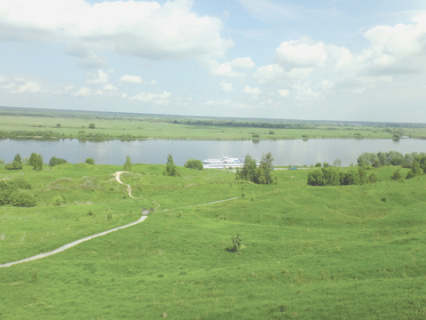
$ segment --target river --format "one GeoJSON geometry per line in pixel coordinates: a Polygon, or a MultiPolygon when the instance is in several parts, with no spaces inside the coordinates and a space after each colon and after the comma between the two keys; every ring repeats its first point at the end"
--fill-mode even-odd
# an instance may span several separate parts
{"type": "Polygon", "coordinates": [[[397,151],[403,154],[414,152],[426,152],[426,140],[408,139],[402,139],[397,142],[387,139],[328,139],[296,140],[268,140],[256,142],[248,141],[210,141],[188,140],[156,140],[126,141],[114,140],[97,142],[89,141],[84,142],[76,139],[54,140],[22,140],[2,139],[0,143],[0,158],[10,163],[18,152],[23,157],[29,157],[33,151],[42,155],[46,164],[52,156],[65,159],[71,163],[79,163],[84,162],[86,158],[93,158],[96,164],[105,164],[122,165],[125,161],[128,154],[131,158],[133,163],[166,164],[168,154],[172,155],[176,165],[182,166],[189,159],[196,159],[219,158],[223,156],[244,158],[248,153],[254,158],[260,159],[262,155],[271,152],[274,159],[273,165],[312,165],[318,162],[328,162],[332,164],[334,160],[340,159],[343,167],[352,163],[356,164],[357,157],[364,152],[370,152],[375,153],[380,152],[397,151]]]}

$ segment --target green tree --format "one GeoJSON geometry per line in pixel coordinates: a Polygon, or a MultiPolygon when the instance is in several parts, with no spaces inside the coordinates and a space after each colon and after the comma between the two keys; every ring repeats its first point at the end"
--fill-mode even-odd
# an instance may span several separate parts
{"type": "Polygon", "coordinates": [[[40,154],[34,153],[32,153],[29,159],[28,164],[34,167],[33,168],[33,169],[38,171],[42,170],[43,166],[43,158],[40,154]]]}
{"type": "Polygon", "coordinates": [[[343,185],[359,185],[360,183],[360,178],[358,170],[352,169],[351,167],[351,169],[345,172],[341,172],[340,175],[340,184],[343,185]]]}
{"type": "Polygon", "coordinates": [[[92,158],[86,158],[85,163],[87,164],[94,165],[95,164],[95,160],[92,158]]]}
{"type": "Polygon", "coordinates": [[[391,177],[392,180],[399,181],[403,178],[402,177],[400,173],[400,168],[398,168],[391,177]]]}
{"type": "Polygon", "coordinates": [[[259,167],[256,170],[255,176],[254,178],[254,182],[260,184],[272,184],[272,181],[273,182],[271,173],[273,169],[272,163],[273,159],[271,153],[269,153],[263,156],[262,157],[259,167]]]}
{"type": "Polygon", "coordinates": [[[307,181],[308,185],[315,186],[336,186],[340,185],[340,177],[338,172],[335,168],[331,167],[327,167],[329,168],[323,168],[313,171],[311,171],[308,175],[308,179],[307,181]]]}
{"type": "Polygon", "coordinates": [[[19,153],[17,154],[16,154],[12,163],[9,163],[5,165],[5,168],[9,170],[19,170],[23,168],[22,159],[19,153]]]}
{"type": "Polygon", "coordinates": [[[411,169],[408,173],[406,177],[406,179],[410,179],[415,177],[420,176],[424,174],[423,170],[420,166],[417,160],[413,160],[412,168],[411,169]]]}
{"type": "Polygon", "coordinates": [[[166,167],[163,174],[166,176],[170,176],[175,177],[180,175],[178,171],[176,166],[175,166],[173,158],[171,154],[169,154],[167,160],[166,167]]]}
{"type": "Polygon", "coordinates": [[[89,125],[89,129],[95,129],[95,127],[96,127],[94,123],[90,123],[89,125]]]}
{"type": "Polygon", "coordinates": [[[250,181],[254,182],[256,171],[256,160],[252,159],[251,155],[246,155],[244,162],[243,168],[239,169],[237,169],[236,174],[236,178],[239,179],[250,181]]]}
{"type": "Polygon", "coordinates": [[[203,164],[201,160],[190,159],[185,163],[184,167],[188,168],[193,169],[203,170],[203,164]]]}
{"type": "Polygon", "coordinates": [[[342,162],[341,161],[340,159],[336,159],[335,161],[334,159],[333,166],[336,167],[341,167],[342,162]]]}
{"type": "Polygon", "coordinates": [[[132,171],[132,162],[130,156],[127,155],[126,158],[126,160],[123,166],[123,170],[126,171],[132,171]]]}
{"type": "Polygon", "coordinates": [[[53,166],[51,167],[58,165],[67,163],[67,161],[65,159],[57,158],[53,156],[52,156],[50,160],[49,161],[49,166],[53,166]]]}

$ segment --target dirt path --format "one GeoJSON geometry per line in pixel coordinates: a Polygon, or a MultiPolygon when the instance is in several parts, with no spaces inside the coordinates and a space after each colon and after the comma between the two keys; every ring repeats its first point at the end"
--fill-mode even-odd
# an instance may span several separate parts
{"type": "MultiPolygon", "coordinates": [[[[128,224],[118,227],[102,232],[83,238],[67,244],[56,249],[55,250],[39,254],[31,257],[16,261],[3,264],[0,264],[0,268],[5,267],[9,267],[18,264],[22,263],[36,260],[44,258],[64,251],[86,241],[93,239],[97,237],[103,236],[116,231],[127,228],[140,223],[144,221],[148,216],[149,212],[148,210],[144,210],[141,217],[137,220],[128,224]]],[[[125,185],[127,185],[127,192],[132,199],[137,199],[131,195],[131,186],[127,184],[121,183],[120,176],[124,171],[120,172],[113,173],[118,183],[125,185]]]]}
{"type": "Polygon", "coordinates": [[[130,185],[126,184],[121,181],[120,177],[122,173],[128,173],[125,171],[119,171],[113,174],[115,176],[116,180],[119,184],[122,184],[127,186],[127,190],[129,197],[133,199],[138,199],[131,195],[132,190],[130,185]]]}
{"type": "MultiPolygon", "coordinates": [[[[148,210],[144,210],[141,217],[137,220],[128,224],[95,234],[75,241],[67,244],[56,249],[45,253],[41,253],[37,255],[31,257],[16,261],[2,264],[0,264],[0,268],[5,267],[9,267],[18,264],[26,262],[33,261],[47,257],[64,251],[86,241],[109,234],[110,233],[133,226],[142,222],[148,217],[149,212],[148,210]]],[[[162,210],[162,212],[179,209],[210,205],[228,201],[238,199],[238,197],[231,198],[202,204],[200,204],[187,206],[178,208],[162,210]]],[[[127,185],[127,191],[130,197],[134,199],[138,199],[131,195],[131,186],[122,182],[119,176],[126,171],[121,171],[113,174],[115,177],[117,182],[124,185],[127,185]]]]}

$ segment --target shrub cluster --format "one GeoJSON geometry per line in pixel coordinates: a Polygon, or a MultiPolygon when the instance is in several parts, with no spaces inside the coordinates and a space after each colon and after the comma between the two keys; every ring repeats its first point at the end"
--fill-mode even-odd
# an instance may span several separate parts
{"type": "Polygon", "coordinates": [[[203,170],[203,164],[201,160],[190,159],[185,163],[184,167],[188,168],[193,169],[203,170]]]}
{"type": "Polygon", "coordinates": [[[363,167],[354,168],[346,171],[339,172],[336,168],[330,167],[326,167],[310,172],[308,176],[307,184],[313,186],[330,186],[353,185],[359,185],[367,183],[368,181],[373,182],[377,181],[375,175],[371,175],[367,179],[366,169],[363,167]]]}
{"type": "Polygon", "coordinates": [[[54,156],[52,156],[49,162],[49,166],[53,166],[51,167],[58,165],[67,163],[67,161],[65,159],[57,158],[54,156]]]}
{"type": "Polygon", "coordinates": [[[36,204],[36,199],[34,195],[29,191],[31,189],[31,185],[22,179],[16,179],[8,182],[0,181],[0,206],[7,205],[11,205],[19,207],[34,207],[36,204]]]}

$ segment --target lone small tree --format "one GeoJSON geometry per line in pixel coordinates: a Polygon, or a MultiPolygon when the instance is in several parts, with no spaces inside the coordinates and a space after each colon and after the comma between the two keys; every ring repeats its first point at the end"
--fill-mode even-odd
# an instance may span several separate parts
{"type": "Polygon", "coordinates": [[[19,153],[17,154],[16,154],[12,163],[9,163],[5,165],[6,169],[11,170],[19,170],[23,168],[22,159],[19,153]]]}
{"type": "Polygon", "coordinates": [[[96,127],[94,123],[90,123],[89,125],[89,129],[95,129],[95,127],[96,127]]]}
{"type": "Polygon", "coordinates": [[[43,166],[43,158],[40,154],[34,153],[32,153],[29,159],[28,164],[34,167],[33,168],[33,169],[38,171],[42,170],[43,166]]]}
{"type": "Polygon", "coordinates": [[[86,158],[85,163],[87,164],[94,165],[95,164],[95,160],[92,158],[86,158]]]}
{"type": "Polygon", "coordinates": [[[126,171],[131,171],[132,169],[132,162],[130,156],[127,155],[126,157],[126,161],[123,166],[123,170],[126,171]]]}
{"type": "Polygon", "coordinates": [[[167,160],[166,167],[163,174],[166,176],[170,176],[175,177],[180,175],[174,163],[174,162],[173,158],[171,154],[169,154],[167,160]]]}

